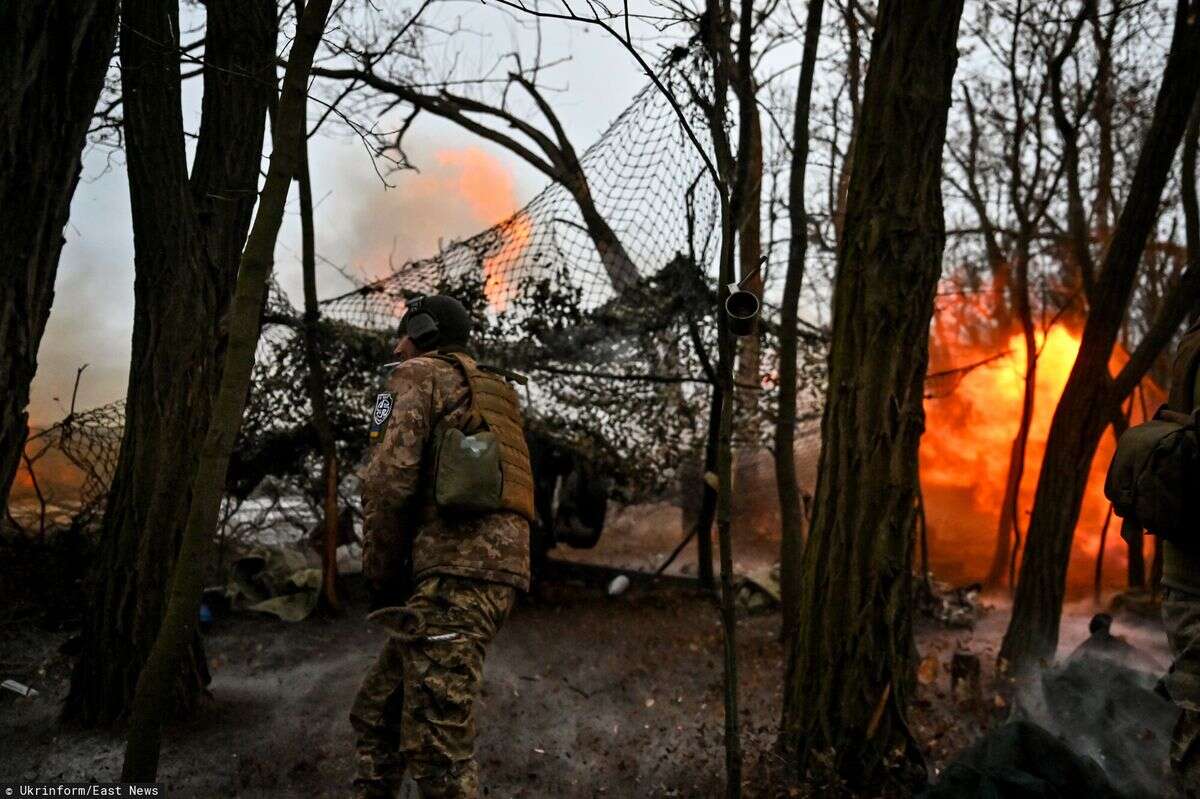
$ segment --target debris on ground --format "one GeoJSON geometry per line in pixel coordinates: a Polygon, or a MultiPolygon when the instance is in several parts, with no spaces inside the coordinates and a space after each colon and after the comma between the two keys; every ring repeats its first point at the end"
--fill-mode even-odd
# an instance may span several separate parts
{"type": "Polygon", "coordinates": [[[39,691],[12,679],[7,679],[0,683],[0,688],[6,689],[24,697],[32,697],[38,695],[39,691]]]}
{"type": "Polygon", "coordinates": [[[928,580],[916,580],[915,598],[917,611],[951,628],[960,629],[973,629],[984,609],[980,601],[982,585],[978,583],[973,583],[959,587],[955,587],[930,577],[928,580]]]}
{"type": "Polygon", "coordinates": [[[232,609],[269,613],[285,621],[294,622],[304,620],[316,609],[321,585],[321,569],[310,566],[306,555],[297,548],[259,546],[234,561],[229,582],[225,588],[225,595],[232,609]]]}
{"type": "Polygon", "coordinates": [[[768,613],[776,609],[781,605],[780,563],[761,567],[743,574],[735,575],[735,603],[739,611],[748,614],[768,613]]]}
{"type": "Polygon", "coordinates": [[[951,695],[958,706],[971,711],[979,711],[983,706],[982,664],[978,655],[970,652],[954,652],[950,662],[950,675],[951,695]]]}

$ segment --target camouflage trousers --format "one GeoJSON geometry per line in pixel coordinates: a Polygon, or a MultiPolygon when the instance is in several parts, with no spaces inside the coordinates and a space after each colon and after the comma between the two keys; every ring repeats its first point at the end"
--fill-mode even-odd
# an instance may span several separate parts
{"type": "Polygon", "coordinates": [[[478,794],[477,767],[473,757],[476,732],[474,705],[480,691],[486,648],[513,607],[516,591],[510,586],[445,575],[435,575],[422,579],[404,606],[384,608],[368,616],[388,629],[388,638],[376,662],[370,667],[353,705],[349,719],[358,734],[356,795],[362,797],[395,797],[406,771],[420,787],[423,799],[474,799],[478,794]]]}
{"type": "Polygon", "coordinates": [[[1200,797],[1200,596],[1164,587],[1162,612],[1170,646],[1174,660],[1166,679],[1167,688],[1173,701],[1180,707],[1181,713],[1173,734],[1170,751],[1171,767],[1187,797],[1200,797]]]}

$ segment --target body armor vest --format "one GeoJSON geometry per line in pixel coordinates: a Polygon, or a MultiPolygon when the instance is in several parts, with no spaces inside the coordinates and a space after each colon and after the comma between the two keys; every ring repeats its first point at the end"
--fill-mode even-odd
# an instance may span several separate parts
{"type": "MultiPolygon", "coordinates": [[[[472,357],[460,352],[451,352],[432,355],[455,365],[465,376],[468,382],[469,407],[467,420],[460,429],[442,431],[442,446],[461,446],[464,438],[483,431],[491,432],[498,453],[500,480],[497,507],[478,509],[512,511],[531,521],[535,518],[533,480],[528,448],[524,433],[524,422],[515,389],[500,374],[478,366],[472,357]]],[[[442,455],[439,455],[438,480],[442,479],[442,455]]],[[[435,487],[435,494],[442,495],[442,487],[435,487]]]]}

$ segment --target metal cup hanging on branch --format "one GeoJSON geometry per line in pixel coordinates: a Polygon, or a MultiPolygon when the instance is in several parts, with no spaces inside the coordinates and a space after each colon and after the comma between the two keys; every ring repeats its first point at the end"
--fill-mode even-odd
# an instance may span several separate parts
{"type": "Polygon", "coordinates": [[[728,328],[731,334],[738,337],[751,335],[754,331],[756,322],[761,310],[761,302],[758,296],[749,290],[743,289],[742,285],[758,274],[766,259],[764,256],[754,271],[744,277],[740,281],[728,284],[728,295],[725,301],[725,310],[728,317],[728,328]]]}

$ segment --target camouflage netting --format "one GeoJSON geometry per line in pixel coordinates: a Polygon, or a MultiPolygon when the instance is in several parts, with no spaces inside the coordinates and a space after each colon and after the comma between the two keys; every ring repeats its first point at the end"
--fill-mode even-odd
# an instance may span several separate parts
{"type": "MultiPolygon", "coordinates": [[[[388,276],[322,303],[318,341],[332,396],[331,409],[343,470],[361,459],[371,403],[386,373],[395,327],[409,297],[438,291],[461,297],[476,319],[481,360],[523,372],[532,379],[525,390],[532,438],[580,451],[610,474],[619,493],[631,498],[671,486],[681,459],[697,456],[704,444],[716,351],[716,285],[712,266],[719,235],[717,194],[701,160],[665,98],[648,86],[580,159],[598,210],[617,238],[636,274],[614,288],[612,259],[602,259],[576,200],[562,185],[551,184],[507,220],[469,239],[451,244],[434,257],[404,264],[388,276]]],[[[242,500],[267,480],[287,482],[316,497],[316,440],[307,393],[299,313],[277,285],[272,287],[251,397],[229,478],[230,497],[242,500]]],[[[770,382],[754,389],[760,401],[746,405],[738,426],[743,444],[756,444],[775,405],[770,382]]],[[[762,375],[774,375],[772,327],[768,319],[764,331],[762,375]]],[[[809,341],[813,357],[803,359],[819,369],[819,342],[809,341]]]]}

